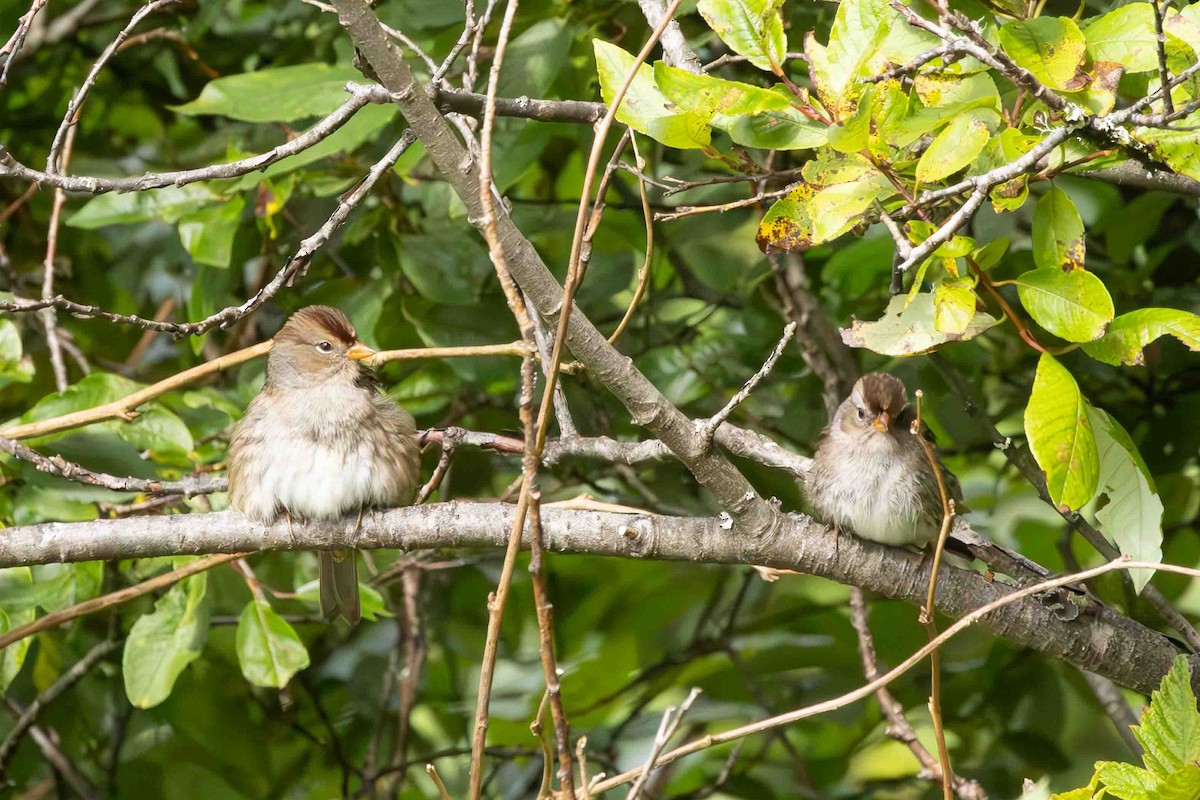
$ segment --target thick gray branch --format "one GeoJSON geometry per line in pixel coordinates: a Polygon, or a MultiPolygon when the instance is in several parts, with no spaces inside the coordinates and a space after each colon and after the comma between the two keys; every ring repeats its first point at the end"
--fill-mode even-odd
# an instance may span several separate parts
{"type": "MultiPolygon", "coordinates": [[[[9,529],[0,540],[0,567],[45,563],[243,551],[345,548],[410,550],[455,547],[503,548],[508,540],[514,506],[499,503],[455,502],[390,510],[366,515],[356,532],[354,518],[311,526],[281,522],[266,528],[249,523],[239,512],[141,517],[80,523],[46,523],[9,529]]],[[[695,563],[754,564],[818,575],[918,605],[923,602],[931,566],[928,557],[840,535],[802,515],[781,515],[777,536],[752,539],[731,533],[719,518],[687,518],[546,508],[540,517],[547,551],[695,563]]],[[[1051,607],[1034,598],[1003,607],[984,623],[1000,636],[1147,694],[1156,687],[1179,651],[1166,637],[1101,605],[1090,605],[1072,621],[1062,621],[1051,607]]],[[[1007,594],[1011,589],[974,572],[944,566],[938,585],[937,606],[955,618],[1007,594]]]]}

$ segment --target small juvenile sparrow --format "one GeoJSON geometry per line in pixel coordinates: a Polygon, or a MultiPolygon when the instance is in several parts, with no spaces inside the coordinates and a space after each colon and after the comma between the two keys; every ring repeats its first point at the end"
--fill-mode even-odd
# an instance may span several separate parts
{"type": "MultiPolygon", "coordinates": [[[[303,519],[334,519],[372,507],[411,503],[419,476],[419,451],[412,417],[381,392],[376,376],[364,362],[375,352],[360,341],[346,314],[326,306],[309,306],[294,313],[276,335],[268,357],[265,384],[236,427],[229,447],[229,504],[256,522],[269,524],[282,514],[303,519]]],[[[354,551],[320,551],[320,604],[327,621],[339,616],[352,625],[361,618],[356,563],[354,551]]]]}
{"type": "MultiPolygon", "coordinates": [[[[921,444],[911,430],[912,417],[905,388],[900,380],[884,373],[870,373],[857,380],[849,397],[837,408],[830,426],[821,434],[805,487],[810,502],[821,520],[864,538],[889,545],[923,547],[938,537],[943,515],[937,480],[921,444]]],[[[962,490],[952,473],[941,467],[948,496],[959,504],[962,490]]]]}

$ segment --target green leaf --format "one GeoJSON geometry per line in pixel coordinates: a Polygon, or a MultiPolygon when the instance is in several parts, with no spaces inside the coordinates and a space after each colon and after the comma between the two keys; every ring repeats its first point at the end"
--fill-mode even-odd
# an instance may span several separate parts
{"type": "Polygon", "coordinates": [[[1086,403],[1073,377],[1057,360],[1048,354],[1042,354],[1039,360],[1032,392],[1024,417],[1024,428],[1035,458],[1046,475],[1048,492],[1055,505],[1064,510],[1078,510],[1093,498],[1098,483],[1099,459],[1096,442],[1086,410],[1086,403]]]}
{"type": "Polygon", "coordinates": [[[1131,764],[1116,762],[1096,762],[1096,778],[1104,783],[1108,794],[1123,800],[1145,800],[1150,797],[1157,784],[1157,780],[1153,774],[1146,770],[1131,764]]]}
{"type": "Polygon", "coordinates": [[[724,130],[735,143],[748,147],[776,150],[793,150],[817,148],[827,143],[827,126],[809,118],[792,106],[779,110],[765,111],[756,114],[725,119],[718,117],[713,120],[713,125],[724,130]]]}
{"type": "Polygon", "coordinates": [[[1066,90],[1083,87],[1075,85],[1076,76],[1083,64],[1087,46],[1086,39],[1073,20],[1066,18],[1046,16],[1027,20],[1016,20],[1002,26],[999,33],[1000,43],[1005,52],[1019,65],[1030,71],[1033,75],[1050,88],[1057,90],[1066,90]]]}
{"type": "Polygon", "coordinates": [[[1162,779],[1200,760],[1200,715],[1191,685],[1191,678],[1186,656],[1179,655],[1158,689],[1152,694],[1150,707],[1142,716],[1141,724],[1132,728],[1133,733],[1145,751],[1143,757],[1146,768],[1157,778],[1162,779]]]}
{"type": "MultiPolygon", "coordinates": [[[[6,693],[7,688],[20,672],[34,637],[27,636],[0,650],[0,694],[6,693]]],[[[22,609],[0,609],[0,633],[6,633],[15,628],[34,621],[36,612],[33,607],[22,609]]]]}
{"type": "Polygon", "coordinates": [[[1088,342],[1102,337],[1108,324],[1113,320],[1114,310],[1112,299],[1102,281],[1092,273],[1082,269],[1065,272],[1057,268],[1031,270],[1015,279],[1019,295],[1026,309],[1037,323],[1054,335],[1071,342],[1088,342]]]}
{"type": "Polygon", "coordinates": [[[762,70],[773,72],[775,67],[783,64],[786,52],[786,41],[782,22],[778,13],[782,0],[698,0],[697,9],[708,24],[726,45],[736,53],[746,57],[750,63],[762,70]]]}
{"type": "Polygon", "coordinates": [[[1164,308],[1145,308],[1121,315],[1112,321],[1103,337],[1084,345],[1083,350],[1094,359],[1113,365],[1140,365],[1144,363],[1143,348],[1163,335],[1172,335],[1191,350],[1200,352],[1200,316],[1186,311],[1164,308]]]}
{"type": "Polygon", "coordinates": [[[679,108],[707,119],[717,114],[736,116],[754,114],[765,111],[776,111],[792,107],[788,99],[779,93],[740,82],[727,80],[702,73],[698,74],[657,62],[653,68],[654,80],[660,91],[679,108]]]}
{"type": "Polygon", "coordinates": [[[117,422],[108,423],[121,438],[140,450],[148,451],[152,457],[163,460],[186,461],[194,447],[194,441],[185,423],[176,415],[159,404],[151,404],[142,408],[134,419],[127,423],[117,422]]]}
{"type": "Polygon", "coordinates": [[[176,680],[186,666],[199,656],[208,635],[209,603],[206,597],[207,577],[205,573],[199,573],[176,585],[157,601],[152,613],[144,615],[135,622],[125,643],[122,666],[127,697],[134,706],[145,709],[156,706],[169,696],[176,680]]]}
{"type": "Polygon", "coordinates": [[[23,346],[18,328],[10,319],[0,319],[0,388],[12,383],[27,383],[32,379],[34,372],[33,360],[23,354],[23,346]]]}
{"type": "Polygon", "coordinates": [[[1060,189],[1054,187],[1045,193],[1038,202],[1034,214],[1032,229],[1034,260],[1038,267],[1045,269],[1057,268],[1071,270],[1083,268],[1085,259],[1085,233],[1083,223],[1079,213],[1070,197],[1060,189]]]}
{"type": "MultiPolygon", "coordinates": [[[[336,154],[352,152],[365,143],[376,139],[379,134],[396,116],[399,112],[395,106],[370,104],[362,108],[333,133],[313,146],[273,164],[263,171],[248,173],[226,185],[222,185],[222,189],[230,194],[253,189],[266,179],[281,177],[302,167],[336,154]]],[[[317,176],[309,176],[308,189],[314,191],[317,176]]],[[[414,145],[406,153],[406,157],[415,152],[420,152],[420,148],[414,145]]]]}
{"type": "Polygon", "coordinates": [[[1152,795],[1153,800],[1196,800],[1200,795],[1200,766],[1193,764],[1188,764],[1175,772],[1159,781],[1152,795]]]}
{"type": "Polygon", "coordinates": [[[971,339],[999,322],[986,313],[976,313],[961,334],[938,331],[934,323],[935,307],[933,293],[922,292],[917,294],[910,303],[904,295],[893,296],[881,320],[872,322],[854,321],[851,327],[841,329],[841,337],[848,346],[868,349],[880,354],[894,356],[908,356],[928,352],[946,343],[971,339]]]}
{"type": "Polygon", "coordinates": [[[242,673],[251,684],[262,687],[282,689],[296,673],[309,665],[309,655],[304,645],[290,624],[276,613],[267,602],[252,599],[244,608],[239,617],[236,634],[236,648],[242,673]]]}
{"type": "MultiPolygon", "coordinates": [[[[1088,404],[1088,414],[1097,444],[1100,460],[1098,494],[1106,495],[1109,501],[1096,515],[1100,529],[1118,548],[1122,553],[1140,561],[1161,562],[1163,504],[1156,492],[1153,480],[1135,444],[1121,425],[1106,412],[1088,404]]],[[[1149,570],[1130,571],[1136,591],[1140,592],[1153,575],[1149,570]]]]}
{"type": "Polygon", "coordinates": [[[92,199],[65,221],[68,226],[88,230],[96,229],[110,225],[144,222],[153,220],[172,223],[207,206],[220,201],[220,197],[204,186],[197,184],[191,184],[181,187],[168,187],[138,192],[102,194],[92,199]]]}
{"type": "Polygon", "coordinates": [[[916,178],[923,183],[936,182],[964,168],[976,158],[986,145],[990,137],[987,125],[970,114],[960,113],[941,131],[922,155],[916,167],[916,178]]]}
{"type": "Polygon", "coordinates": [[[238,228],[245,202],[239,194],[224,203],[207,207],[181,218],[178,229],[182,244],[196,262],[219,267],[229,267],[234,237],[238,228]]]}
{"type": "MultiPolygon", "coordinates": [[[[637,131],[647,135],[668,146],[680,149],[697,149],[707,147],[710,139],[710,129],[704,117],[688,113],[680,113],[655,84],[653,69],[641,63],[616,113],[616,119],[637,131]]],[[[615,45],[597,39],[593,42],[602,95],[605,103],[611,105],[626,75],[636,62],[634,56],[615,45]]]]}
{"type": "Polygon", "coordinates": [[[310,63],[294,66],[264,69],[217,78],[206,85],[197,99],[186,104],[170,107],[178,113],[189,115],[218,115],[249,122],[287,122],[329,114],[349,97],[344,87],[348,81],[363,82],[363,75],[352,67],[310,63]]]}
{"type": "Polygon", "coordinates": [[[1116,62],[1123,66],[1127,73],[1145,72],[1157,69],[1157,38],[1154,27],[1154,13],[1149,3],[1130,3],[1092,20],[1083,29],[1087,44],[1088,53],[1094,61],[1116,62]]]}

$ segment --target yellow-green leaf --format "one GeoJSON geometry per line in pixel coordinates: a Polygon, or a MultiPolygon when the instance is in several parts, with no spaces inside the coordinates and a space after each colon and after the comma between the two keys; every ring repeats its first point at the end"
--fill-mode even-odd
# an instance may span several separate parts
{"type": "Polygon", "coordinates": [[[1047,487],[1052,501],[1063,510],[1078,510],[1093,498],[1098,483],[1099,457],[1095,438],[1086,409],[1086,403],[1073,377],[1056,359],[1048,354],[1042,354],[1039,361],[1032,392],[1024,417],[1024,427],[1032,452],[1046,476],[1047,487]]]}
{"type": "Polygon", "coordinates": [[[783,63],[786,51],[786,40],[778,9],[783,0],[699,0],[697,10],[713,30],[729,48],[738,54],[747,57],[750,63],[762,70],[773,71],[772,64],[779,65],[783,63]]]}
{"type": "Polygon", "coordinates": [[[1097,360],[1114,365],[1141,365],[1144,361],[1143,349],[1150,343],[1164,335],[1172,335],[1192,351],[1200,351],[1200,316],[1186,311],[1164,308],[1145,308],[1124,314],[1113,320],[1102,338],[1084,345],[1084,351],[1097,360]]]}
{"type": "Polygon", "coordinates": [[[1102,281],[1092,273],[1082,269],[1065,272],[1057,268],[1031,270],[1015,279],[1019,295],[1026,309],[1037,323],[1054,335],[1071,342],[1089,342],[1102,336],[1108,324],[1113,320],[1114,308],[1112,300],[1102,281]]]}
{"type": "Polygon", "coordinates": [[[1055,90],[1081,89],[1083,84],[1075,85],[1076,76],[1083,64],[1087,46],[1086,39],[1074,21],[1068,18],[1044,16],[1032,19],[1012,21],[1000,28],[999,38],[1002,48],[1017,64],[1028,70],[1043,83],[1055,90]]]}
{"type": "Polygon", "coordinates": [[[969,114],[959,114],[940,132],[922,155],[916,167],[916,178],[923,183],[936,182],[964,168],[976,158],[986,145],[990,137],[987,126],[979,119],[969,114]]]}
{"type": "Polygon", "coordinates": [[[1033,250],[1034,260],[1038,267],[1045,269],[1058,268],[1070,270],[1083,268],[1085,259],[1085,235],[1083,223],[1076,206],[1067,194],[1054,186],[1040,198],[1035,209],[1032,226],[1033,250]]]}
{"type": "Polygon", "coordinates": [[[963,331],[956,334],[937,330],[934,321],[934,297],[932,293],[921,292],[910,301],[903,295],[893,296],[881,320],[867,322],[855,320],[849,328],[841,329],[842,340],[849,346],[868,349],[880,354],[894,356],[906,356],[925,353],[949,342],[968,340],[998,323],[996,319],[983,312],[976,313],[963,331]]]}

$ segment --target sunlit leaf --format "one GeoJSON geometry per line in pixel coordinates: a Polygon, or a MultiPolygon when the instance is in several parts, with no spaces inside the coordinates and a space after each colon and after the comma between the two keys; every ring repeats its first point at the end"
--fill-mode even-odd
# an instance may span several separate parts
{"type": "Polygon", "coordinates": [[[1062,509],[1073,510],[1081,508],[1094,496],[1098,482],[1099,458],[1096,442],[1086,408],[1086,403],[1073,377],[1052,355],[1042,354],[1039,361],[1031,395],[1024,417],[1024,426],[1033,454],[1046,476],[1048,491],[1053,502],[1062,509]]]}
{"type": "Polygon", "coordinates": [[[965,332],[976,314],[976,299],[969,279],[945,279],[934,288],[934,329],[940,333],[960,335],[965,332]]]}
{"type": "Polygon", "coordinates": [[[229,267],[234,239],[245,203],[241,196],[235,196],[220,205],[209,206],[181,218],[178,227],[181,241],[184,247],[196,262],[221,267],[229,267]]]}
{"type": "Polygon", "coordinates": [[[786,51],[786,39],[778,10],[783,0],[698,0],[697,9],[708,24],[727,46],[737,54],[747,57],[751,64],[765,71],[773,71],[775,67],[783,64],[786,51]]]}
{"type": "Polygon", "coordinates": [[[990,135],[986,125],[981,121],[968,114],[960,113],[941,131],[926,150],[917,164],[916,175],[919,181],[926,183],[938,181],[962,169],[972,162],[988,142],[990,135]]]}
{"type": "Polygon", "coordinates": [[[1191,684],[1191,676],[1186,656],[1179,655],[1158,689],[1152,694],[1150,707],[1142,716],[1140,725],[1133,727],[1133,733],[1145,750],[1143,758],[1146,768],[1158,778],[1166,777],[1189,765],[1196,765],[1200,760],[1200,714],[1191,684]]]}
{"type": "Polygon", "coordinates": [[[777,111],[791,107],[789,100],[782,94],[741,82],[726,80],[703,73],[694,73],[659,62],[653,66],[654,80],[659,89],[668,99],[682,110],[692,112],[704,118],[710,118],[716,114],[739,116],[755,114],[765,111],[777,111]]]}
{"type": "Polygon", "coordinates": [[[1016,278],[1018,293],[1025,308],[1037,323],[1054,335],[1071,342],[1088,342],[1102,337],[1108,324],[1113,320],[1114,310],[1112,299],[1102,281],[1092,273],[1080,268],[1065,272],[1057,268],[1031,270],[1016,278]]]}
{"type": "Polygon", "coordinates": [[[1000,27],[1000,43],[1007,54],[1019,65],[1030,71],[1040,81],[1055,90],[1082,88],[1082,82],[1077,82],[1076,78],[1086,54],[1087,42],[1075,22],[1069,18],[1045,16],[1026,20],[1015,20],[1000,27]]]}
{"type": "Polygon", "coordinates": [[[1083,27],[1088,52],[1093,60],[1116,62],[1132,73],[1154,70],[1158,67],[1157,52],[1157,38],[1154,27],[1154,13],[1149,3],[1130,3],[1094,19],[1083,27]]]}
{"type": "Polygon", "coordinates": [[[1192,351],[1200,351],[1200,316],[1186,311],[1164,308],[1144,308],[1121,315],[1113,320],[1102,338],[1084,345],[1084,351],[1095,359],[1114,365],[1139,365],[1144,363],[1144,347],[1163,335],[1172,335],[1192,351]]]}
{"type": "Polygon", "coordinates": [[[1083,268],[1085,259],[1085,233],[1083,223],[1079,213],[1070,197],[1060,189],[1053,187],[1040,198],[1035,209],[1032,228],[1034,261],[1039,267],[1045,269],[1057,268],[1072,270],[1083,268]]]}
{"type": "Polygon", "coordinates": [[[843,342],[852,347],[865,348],[884,355],[905,356],[925,353],[949,342],[962,341],[973,338],[996,324],[998,320],[983,312],[976,313],[961,334],[937,331],[934,320],[935,309],[933,293],[918,293],[910,303],[905,296],[899,295],[892,298],[882,318],[872,322],[854,321],[850,328],[840,329],[843,342]]]}
{"type": "MultiPolygon", "coordinates": [[[[694,149],[706,146],[709,140],[710,130],[705,117],[687,113],[681,113],[659,89],[655,83],[653,69],[645,64],[640,64],[616,114],[616,119],[637,131],[647,135],[668,146],[683,149],[694,149]]],[[[611,105],[626,76],[635,64],[635,57],[615,45],[597,39],[593,42],[602,95],[605,103],[611,105]]]]}

